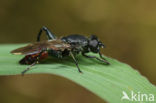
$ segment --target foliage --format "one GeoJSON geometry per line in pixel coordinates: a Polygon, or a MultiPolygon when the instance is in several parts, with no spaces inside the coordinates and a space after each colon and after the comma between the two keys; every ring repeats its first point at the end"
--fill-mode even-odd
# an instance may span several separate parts
{"type": "MultiPolygon", "coordinates": [[[[112,65],[105,65],[93,59],[88,59],[79,55],[77,58],[78,58],[80,67],[83,72],[82,74],[78,72],[78,71],[74,63],[71,58],[65,58],[61,60],[61,59],[52,58],[42,62],[42,63],[35,66],[30,70],[26,73],[29,74],[46,73],[61,76],[71,80],[76,83],[84,87],[110,103],[114,103],[129,102],[128,100],[123,100],[122,102],[121,97],[123,96],[122,92],[124,91],[130,94],[131,91],[134,91],[136,93],[140,92],[141,93],[153,94],[156,93],[156,87],[149,82],[146,78],[140,75],[140,73],[128,65],[111,58],[105,57],[110,63],[112,65]]],[[[22,45],[0,45],[0,75],[14,75],[21,74],[21,72],[25,69],[26,69],[27,65],[22,65],[18,64],[18,61],[24,56],[10,54],[10,51],[17,48],[21,46],[22,45]]]]}

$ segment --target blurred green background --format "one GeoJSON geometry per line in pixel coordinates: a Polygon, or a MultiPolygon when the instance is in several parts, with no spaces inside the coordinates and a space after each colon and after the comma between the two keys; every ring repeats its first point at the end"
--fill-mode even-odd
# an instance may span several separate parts
{"type": "MultiPolygon", "coordinates": [[[[141,74],[145,76],[154,84],[156,84],[156,74],[155,76],[156,68],[155,62],[156,54],[156,11],[156,0],[120,0],[116,1],[110,0],[2,0],[0,2],[0,44],[21,43],[27,43],[36,41],[36,37],[39,30],[43,25],[46,26],[54,33],[59,37],[75,33],[82,34],[88,36],[91,34],[96,34],[104,43],[108,47],[103,50],[103,53],[106,55],[115,58],[130,65],[136,69],[140,71],[141,74]]],[[[19,76],[8,76],[0,77],[0,92],[0,102],[3,103],[28,103],[26,102],[33,103],[81,103],[103,103],[102,99],[101,99],[85,89],[75,84],[70,81],[60,77],[49,75],[44,75],[28,75],[23,77],[19,76]]]]}

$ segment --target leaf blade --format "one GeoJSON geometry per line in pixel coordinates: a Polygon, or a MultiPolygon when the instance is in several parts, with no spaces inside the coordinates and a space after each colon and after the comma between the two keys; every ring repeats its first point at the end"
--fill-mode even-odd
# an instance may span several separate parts
{"type": "MultiPolygon", "coordinates": [[[[35,66],[29,71],[28,72],[29,74],[34,73],[45,73],[52,74],[64,77],[71,80],[76,83],[84,87],[102,98],[107,101],[111,103],[125,103],[130,101],[123,100],[125,101],[121,101],[122,93],[124,91],[128,93],[132,92],[131,91],[151,94],[152,93],[156,93],[156,87],[149,82],[145,77],[141,76],[141,74],[128,65],[120,62],[114,59],[113,59],[106,57],[106,59],[112,64],[110,65],[104,65],[95,60],[91,59],[87,59],[81,56],[79,57],[78,57],[81,70],[83,71],[83,74],[79,73],[75,65],[71,59],[70,58],[66,58],[62,60],[54,58],[48,60],[41,64],[39,64],[35,66]]],[[[0,45],[0,51],[1,49],[0,58],[0,75],[16,75],[21,73],[27,66],[28,65],[22,65],[18,64],[18,61],[24,56],[14,55],[13,55],[9,53],[10,51],[24,45],[0,45]]]]}

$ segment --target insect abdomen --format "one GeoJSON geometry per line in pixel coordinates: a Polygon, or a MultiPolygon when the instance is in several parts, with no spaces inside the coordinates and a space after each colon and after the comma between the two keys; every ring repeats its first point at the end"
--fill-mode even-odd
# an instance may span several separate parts
{"type": "Polygon", "coordinates": [[[45,53],[42,53],[40,57],[39,56],[39,54],[27,55],[18,62],[21,64],[31,64],[37,61],[37,58],[39,58],[39,61],[40,61],[48,57],[48,53],[47,52],[43,52],[45,53]]]}

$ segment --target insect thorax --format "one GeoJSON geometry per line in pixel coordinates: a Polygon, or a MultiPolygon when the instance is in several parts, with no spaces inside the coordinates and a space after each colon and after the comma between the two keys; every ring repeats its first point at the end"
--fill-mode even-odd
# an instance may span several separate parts
{"type": "Polygon", "coordinates": [[[64,51],[58,50],[48,50],[48,55],[54,57],[58,58],[62,58],[66,56],[69,56],[69,50],[65,49],[64,51]]]}

